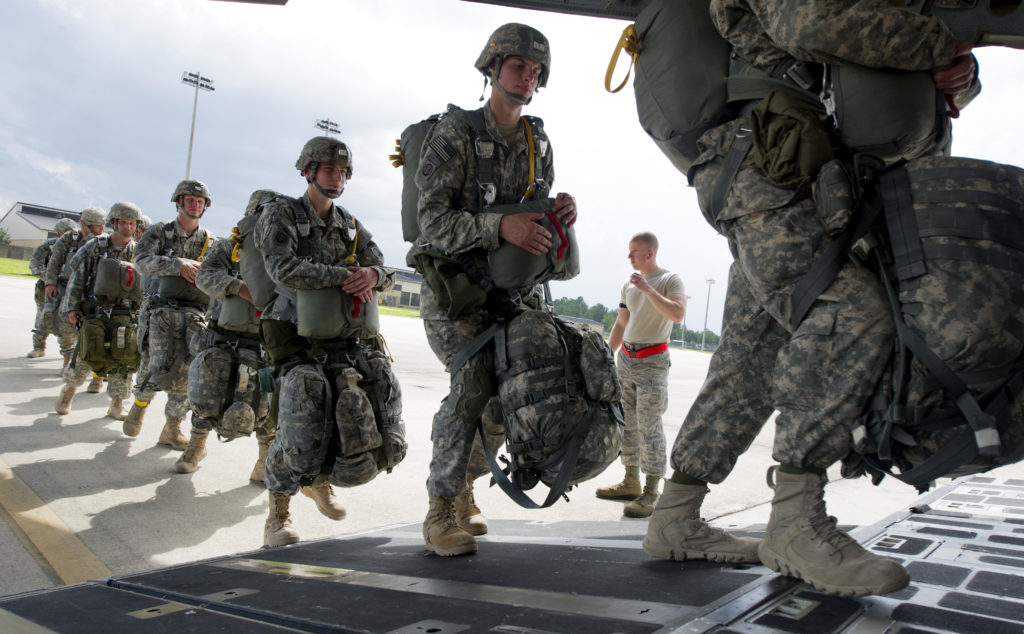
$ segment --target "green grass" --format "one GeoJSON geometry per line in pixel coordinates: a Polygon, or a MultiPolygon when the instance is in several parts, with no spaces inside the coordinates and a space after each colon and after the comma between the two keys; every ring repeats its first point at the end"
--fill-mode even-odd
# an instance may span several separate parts
{"type": "Polygon", "coordinates": [[[402,316],[405,317],[420,317],[419,309],[400,307],[396,307],[380,306],[378,307],[380,315],[381,314],[402,316]]]}
{"type": "Polygon", "coordinates": [[[25,260],[21,260],[8,258],[0,258],[0,275],[23,276],[30,277],[34,277],[29,270],[29,262],[25,260]]]}

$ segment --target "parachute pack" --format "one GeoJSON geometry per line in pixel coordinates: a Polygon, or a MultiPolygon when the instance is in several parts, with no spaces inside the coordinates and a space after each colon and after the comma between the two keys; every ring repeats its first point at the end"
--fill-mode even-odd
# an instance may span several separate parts
{"type": "Polygon", "coordinates": [[[508,496],[525,508],[543,508],[553,505],[569,488],[600,473],[619,456],[625,420],[620,402],[622,391],[611,352],[600,333],[581,328],[546,311],[523,309],[506,320],[498,321],[457,353],[450,363],[456,368],[493,340],[499,399],[504,413],[507,457],[502,456],[504,468],[483,442],[494,480],[508,496]],[[550,489],[543,503],[538,504],[524,492],[543,482],[550,489]]]}
{"type": "MultiPolygon", "coordinates": [[[[467,272],[487,292],[491,287],[508,290],[521,290],[547,281],[571,279],[579,274],[579,247],[573,227],[566,227],[552,214],[553,200],[543,195],[515,204],[494,205],[495,187],[490,180],[495,141],[487,129],[482,115],[477,111],[466,111],[450,104],[446,111],[407,126],[396,143],[396,154],[391,155],[392,165],[403,168],[402,213],[403,239],[414,244],[420,236],[418,221],[418,190],[414,178],[419,167],[423,142],[435,124],[445,116],[464,116],[470,124],[474,140],[481,191],[479,211],[504,214],[525,213],[544,213],[545,217],[537,221],[553,235],[552,245],[546,254],[532,254],[504,240],[495,251],[488,253],[486,265],[474,264],[470,258],[457,259],[457,264],[465,269],[476,269],[467,272]]],[[[533,183],[543,183],[543,154],[539,152],[534,155],[529,171],[536,176],[533,183]]],[[[544,124],[536,117],[523,116],[532,148],[532,140],[544,124]]],[[[438,254],[447,259],[452,259],[447,254],[438,254]]]]}

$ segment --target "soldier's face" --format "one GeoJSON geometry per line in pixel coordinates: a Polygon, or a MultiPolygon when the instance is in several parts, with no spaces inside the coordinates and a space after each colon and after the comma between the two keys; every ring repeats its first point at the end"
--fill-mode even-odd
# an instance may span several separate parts
{"type": "Polygon", "coordinates": [[[115,222],[115,228],[117,232],[126,237],[131,237],[135,233],[137,222],[133,220],[117,219],[115,222]]]}
{"type": "Polygon", "coordinates": [[[98,236],[103,233],[103,225],[88,225],[82,224],[82,232],[87,235],[91,235],[98,236]]]}
{"type": "Polygon", "coordinates": [[[651,257],[651,252],[647,245],[637,241],[629,242],[629,249],[628,258],[632,266],[635,270],[639,270],[651,257]]]}
{"type": "Polygon", "coordinates": [[[190,218],[197,219],[201,217],[206,207],[206,199],[201,196],[185,195],[181,197],[181,209],[184,214],[190,218]]]}
{"type": "Polygon", "coordinates": [[[319,165],[316,176],[316,182],[323,188],[329,190],[342,190],[347,180],[347,168],[335,164],[323,163],[319,165]]]}
{"type": "Polygon", "coordinates": [[[510,56],[503,61],[498,77],[498,81],[505,90],[511,93],[521,95],[528,100],[532,97],[537,87],[543,68],[541,63],[518,56],[510,56]]]}

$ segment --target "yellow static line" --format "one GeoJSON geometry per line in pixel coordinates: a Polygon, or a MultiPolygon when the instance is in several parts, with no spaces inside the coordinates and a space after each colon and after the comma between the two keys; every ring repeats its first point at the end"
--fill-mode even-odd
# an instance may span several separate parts
{"type": "Polygon", "coordinates": [[[111,575],[111,571],[33,491],[25,482],[15,475],[8,464],[0,457],[0,504],[10,515],[64,584],[74,584],[111,575]]]}

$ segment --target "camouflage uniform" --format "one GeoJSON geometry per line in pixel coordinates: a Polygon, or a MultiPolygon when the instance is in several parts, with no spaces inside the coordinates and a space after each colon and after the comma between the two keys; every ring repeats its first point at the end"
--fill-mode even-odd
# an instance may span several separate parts
{"type": "MultiPolygon", "coordinates": [[[[739,167],[717,220],[708,217],[709,202],[730,147],[744,122],[736,119],[705,134],[700,143],[702,153],[691,172],[701,206],[709,222],[727,238],[735,259],[727,291],[725,329],[706,381],[675,442],[672,453],[672,466],[688,476],[715,483],[724,479],[775,408],[779,411],[773,457],[780,463],[800,468],[825,469],[850,450],[849,426],[863,410],[892,349],[893,325],[880,285],[870,271],[847,263],[792,333],[789,329],[792,289],[831,242],[808,193],[776,187],[748,156],[739,167]]],[[[890,3],[823,0],[778,0],[764,4],[740,0],[712,0],[711,12],[716,25],[732,44],[736,56],[768,74],[797,58],[809,62],[846,62],[871,67],[929,70],[951,60],[958,43],[937,21],[904,11],[882,11],[890,3]]],[[[977,90],[958,96],[958,105],[963,105],[977,90]]]]}
{"type": "MultiPolygon", "coordinates": [[[[199,361],[207,352],[215,348],[231,352],[224,352],[238,367],[237,372],[260,367],[263,358],[258,335],[258,319],[253,308],[250,326],[247,332],[226,329],[218,324],[224,300],[231,296],[237,296],[242,285],[238,263],[233,261],[231,256],[234,243],[230,240],[219,240],[210,248],[197,273],[196,286],[212,298],[206,314],[207,332],[195,340],[196,355],[189,369],[188,392],[193,408],[191,423],[193,432],[208,433],[219,425],[224,414],[221,408],[225,400],[225,389],[237,389],[241,392],[251,391],[237,386],[227,386],[221,373],[211,374],[208,367],[199,361]],[[198,406],[199,402],[215,404],[211,409],[218,413],[207,412],[207,408],[198,406]]],[[[268,417],[269,399],[268,394],[260,394],[253,408],[256,414],[255,432],[258,439],[272,439],[275,427],[268,417]]],[[[258,383],[253,376],[245,379],[258,394],[258,383]]]]}
{"type": "MultiPolygon", "coordinates": [[[[268,276],[283,289],[264,310],[261,319],[297,324],[295,301],[286,295],[287,289],[315,289],[340,287],[348,276],[346,259],[353,251],[353,225],[351,217],[336,205],[327,221],[322,220],[312,207],[308,193],[298,200],[304,206],[310,225],[310,236],[305,240],[309,250],[308,257],[298,256],[299,236],[295,211],[290,201],[285,200],[269,203],[260,216],[255,231],[255,238],[263,257],[268,276]]],[[[278,431],[269,451],[266,466],[266,486],[272,495],[294,495],[303,484],[300,480],[308,474],[293,469],[280,441],[284,439],[291,445],[318,446],[324,438],[306,438],[311,434],[315,436],[323,433],[322,421],[328,404],[323,390],[287,391],[282,387],[278,409],[278,431]],[[304,425],[308,421],[321,421],[319,425],[304,425]]],[[[379,276],[374,292],[385,292],[394,285],[395,273],[383,266],[383,256],[369,232],[360,223],[355,255],[357,266],[372,268],[379,276]]],[[[311,340],[295,335],[298,349],[283,365],[290,366],[280,379],[283,385],[304,376],[307,387],[322,381],[324,375],[318,363],[310,362],[311,340]]],[[[281,364],[281,359],[275,358],[275,363],[281,364]]]]}
{"type": "MultiPolygon", "coordinates": [[[[203,317],[208,301],[186,302],[163,298],[157,293],[149,299],[147,322],[140,325],[140,340],[146,338],[149,344],[142,347],[143,357],[135,388],[135,397],[138,402],[149,403],[158,390],[163,389],[169,395],[164,413],[168,419],[182,419],[189,409],[187,395],[187,375],[191,356],[190,343],[195,335],[205,331],[203,317]]],[[[147,279],[147,284],[158,284],[161,276],[179,276],[183,259],[201,261],[214,239],[211,233],[201,226],[188,236],[176,220],[169,223],[156,223],[146,231],[136,247],[135,265],[147,279]]]]}
{"type": "MultiPolygon", "coordinates": [[[[501,214],[478,212],[480,191],[473,130],[465,114],[454,110],[440,120],[424,141],[420,172],[416,176],[416,184],[420,191],[418,219],[422,238],[430,247],[451,254],[491,251],[498,248],[501,214]]],[[[429,495],[452,498],[466,490],[467,474],[473,479],[489,472],[475,429],[491,399],[496,396],[492,353],[486,349],[477,353],[459,368],[447,368],[451,374],[451,389],[433,420],[431,437],[433,450],[427,487],[429,495]]],[[[520,132],[510,144],[502,137],[489,106],[480,109],[488,130],[495,141],[492,162],[492,178],[497,190],[494,204],[519,203],[529,183],[528,147],[525,133],[520,132]]],[[[424,284],[421,301],[421,314],[429,343],[436,356],[447,366],[455,353],[490,325],[494,316],[484,310],[453,321],[436,305],[433,292],[424,284]]],[[[539,120],[534,119],[535,146],[543,159],[543,173],[535,176],[546,185],[538,188],[537,196],[547,196],[554,179],[552,151],[539,120]]],[[[496,450],[505,439],[500,416],[485,419],[491,450],[496,450]]],[[[418,243],[410,252],[410,258],[423,250],[418,243]]]]}
{"type": "MultiPolygon", "coordinates": [[[[109,299],[95,296],[95,290],[98,263],[101,259],[108,258],[131,262],[134,256],[135,242],[130,240],[125,246],[118,246],[108,237],[90,239],[73,257],[73,271],[69,279],[59,317],[66,321],[68,312],[77,310],[83,313],[78,322],[93,316],[128,315],[134,322],[139,307],[138,303],[125,299],[109,299]]],[[[120,401],[128,396],[131,376],[135,369],[122,366],[113,366],[107,373],[107,392],[111,399],[120,401]]],[[[64,376],[65,384],[79,388],[89,376],[91,369],[82,359],[77,359],[64,376]]]]}
{"type": "Polygon", "coordinates": [[[73,353],[77,336],[77,329],[60,315],[60,309],[67,284],[72,272],[71,259],[80,248],[94,236],[85,234],[78,230],[74,230],[67,233],[56,240],[53,245],[51,255],[46,267],[45,286],[55,285],[58,291],[54,296],[46,299],[44,310],[48,315],[45,319],[52,319],[59,339],[61,353],[66,359],[73,353]]]}
{"type": "Polygon", "coordinates": [[[46,339],[49,334],[57,334],[56,325],[54,321],[54,313],[45,311],[46,299],[44,293],[47,268],[48,263],[51,258],[53,246],[59,238],[53,237],[46,240],[34,249],[30,261],[29,266],[31,273],[38,278],[35,288],[34,297],[37,307],[32,337],[33,350],[44,350],[46,339]]]}

